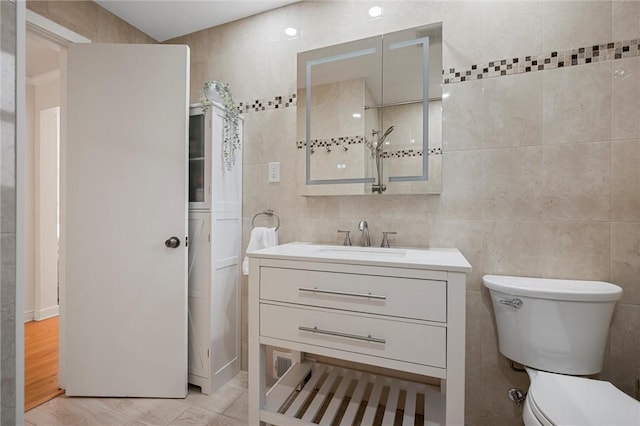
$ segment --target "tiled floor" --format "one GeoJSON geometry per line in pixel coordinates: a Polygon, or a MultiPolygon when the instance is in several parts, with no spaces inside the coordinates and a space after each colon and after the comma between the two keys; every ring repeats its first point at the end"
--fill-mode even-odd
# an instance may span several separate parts
{"type": "Polygon", "coordinates": [[[25,426],[84,425],[106,426],[111,425],[125,426],[142,425],[189,425],[234,426],[247,425],[247,372],[241,372],[212,396],[201,394],[199,388],[190,386],[188,396],[184,399],[105,398],[86,398],[61,396],[33,409],[25,414],[25,426]]]}

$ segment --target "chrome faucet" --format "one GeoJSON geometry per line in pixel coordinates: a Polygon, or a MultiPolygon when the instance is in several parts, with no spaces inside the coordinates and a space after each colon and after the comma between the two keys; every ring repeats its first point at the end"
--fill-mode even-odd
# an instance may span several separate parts
{"type": "Polygon", "coordinates": [[[358,230],[362,232],[359,243],[362,246],[366,247],[370,247],[370,238],[369,233],[368,226],[367,222],[363,220],[359,223],[358,230]]]}

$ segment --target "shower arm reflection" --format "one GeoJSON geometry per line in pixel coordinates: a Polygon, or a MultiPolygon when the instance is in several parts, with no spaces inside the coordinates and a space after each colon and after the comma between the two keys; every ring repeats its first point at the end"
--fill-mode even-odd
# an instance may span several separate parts
{"type": "Polygon", "coordinates": [[[381,131],[372,130],[372,135],[375,139],[377,135],[377,142],[368,144],[368,146],[371,150],[375,161],[377,178],[377,182],[372,185],[372,192],[381,194],[387,189],[383,182],[383,156],[384,144],[387,137],[394,130],[394,126],[390,126],[380,137],[381,131]]]}

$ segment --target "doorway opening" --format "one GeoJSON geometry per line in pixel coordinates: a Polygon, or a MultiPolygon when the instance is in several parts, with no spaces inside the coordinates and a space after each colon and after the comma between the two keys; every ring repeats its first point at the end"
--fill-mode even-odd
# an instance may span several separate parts
{"type": "Polygon", "coordinates": [[[26,36],[26,123],[25,172],[26,211],[25,311],[25,412],[63,393],[58,386],[59,344],[58,316],[59,312],[58,267],[60,184],[60,118],[61,92],[60,69],[62,46],[28,29],[26,36]]]}

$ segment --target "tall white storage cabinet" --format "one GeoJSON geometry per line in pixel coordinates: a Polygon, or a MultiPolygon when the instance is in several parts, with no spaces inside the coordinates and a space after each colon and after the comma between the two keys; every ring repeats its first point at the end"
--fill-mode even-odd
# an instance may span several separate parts
{"type": "MultiPolygon", "coordinates": [[[[188,292],[189,322],[189,349],[188,382],[200,386],[203,393],[210,394],[219,388],[239,371],[241,356],[240,326],[241,322],[240,281],[242,252],[242,150],[235,150],[235,163],[230,170],[225,169],[222,151],[225,119],[225,109],[213,102],[204,115],[200,105],[190,107],[189,152],[189,246],[188,250],[189,280],[188,292]]],[[[242,121],[240,121],[240,136],[242,139],[242,121]]]]}

